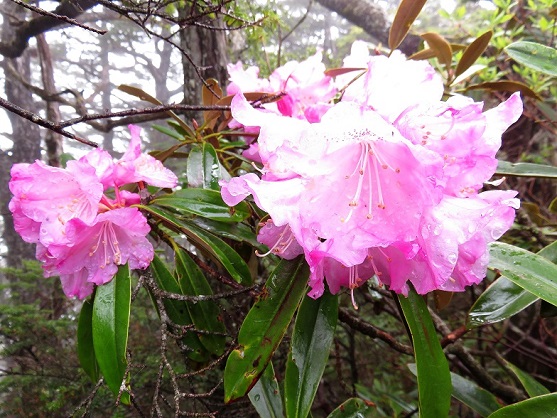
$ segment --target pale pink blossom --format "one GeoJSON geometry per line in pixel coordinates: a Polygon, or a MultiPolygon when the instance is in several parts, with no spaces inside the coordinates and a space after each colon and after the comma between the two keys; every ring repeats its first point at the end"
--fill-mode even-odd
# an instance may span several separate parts
{"type": "Polygon", "coordinates": [[[9,204],[9,208],[13,215],[15,228],[25,241],[33,243],[41,242],[45,245],[68,242],[65,233],[65,226],[68,221],[74,218],[80,218],[85,223],[91,223],[96,216],[103,189],[102,185],[96,176],[94,168],[87,163],[76,161],[69,161],[66,169],[48,166],[38,160],[32,164],[15,164],[11,170],[11,178],[9,186],[13,196],[9,204]]]}

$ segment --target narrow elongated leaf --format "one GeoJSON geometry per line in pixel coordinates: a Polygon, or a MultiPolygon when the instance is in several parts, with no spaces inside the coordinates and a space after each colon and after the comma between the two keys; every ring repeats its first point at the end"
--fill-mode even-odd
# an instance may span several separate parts
{"type": "Polygon", "coordinates": [[[261,418],[284,418],[284,410],[279,388],[272,363],[270,361],[267,367],[257,382],[248,394],[250,400],[261,418]]]}
{"type": "Polygon", "coordinates": [[[531,177],[548,178],[557,179],[557,167],[546,165],[527,163],[512,163],[505,161],[499,160],[496,174],[524,177],[531,177]]]}
{"type": "Polygon", "coordinates": [[[501,406],[498,402],[496,397],[491,393],[481,388],[475,383],[456,374],[451,372],[450,372],[453,389],[453,397],[454,397],[472,409],[483,417],[486,417],[495,411],[501,408],[501,406]]]}
{"type": "Polygon", "coordinates": [[[240,242],[245,242],[262,252],[266,252],[266,246],[257,241],[257,236],[251,227],[242,223],[225,223],[198,217],[199,218],[191,219],[194,224],[202,229],[218,236],[240,242]]]}
{"type": "Polygon", "coordinates": [[[313,299],[306,295],[298,311],[293,333],[290,353],[287,361],[285,382],[284,386],[286,414],[286,418],[306,418],[309,413],[320,381],[328,359],[338,317],[338,297],[327,291],[318,299],[313,299]]]}
{"type": "MultiPolygon", "coordinates": [[[[224,350],[225,342],[224,334],[226,330],[220,318],[220,310],[214,300],[205,300],[195,303],[187,302],[188,311],[196,329],[209,332],[198,335],[199,340],[204,347],[210,352],[218,356],[222,354],[224,350]]],[[[184,294],[193,296],[206,295],[212,295],[213,292],[205,277],[199,268],[187,253],[182,248],[175,248],[176,266],[176,270],[181,288],[184,294]]]]}
{"type": "MultiPolygon", "coordinates": [[[[206,84],[202,84],[202,101],[203,105],[208,106],[212,106],[216,104],[221,98],[223,94],[222,89],[221,89],[217,80],[213,78],[206,80],[206,84]]],[[[203,111],[203,116],[204,122],[211,130],[214,126],[215,122],[214,112],[210,111],[203,111]]]]}
{"type": "MultiPolygon", "coordinates": [[[[125,265],[118,268],[118,272],[111,281],[97,288],[93,307],[92,320],[93,342],[97,362],[107,385],[117,397],[124,378],[127,364],[126,353],[128,336],[131,300],[131,284],[129,267],[125,265]]],[[[130,401],[128,392],[122,392],[121,402],[128,405],[130,401]]]]}
{"type": "MultiPolygon", "coordinates": [[[[473,327],[493,323],[504,320],[518,313],[536,301],[539,298],[531,293],[504,277],[500,277],[479,297],[472,307],[468,315],[467,321],[469,327],[473,327]]],[[[543,257],[554,263],[557,263],[557,241],[537,252],[538,255],[543,257]]]]}
{"type": "Polygon", "coordinates": [[[249,206],[245,202],[241,202],[237,205],[233,207],[226,205],[222,199],[220,192],[213,190],[197,188],[189,188],[187,189],[178,190],[171,194],[166,194],[153,200],[152,204],[160,206],[167,207],[180,212],[196,215],[223,222],[228,222],[237,223],[247,218],[250,214],[249,206]]]}
{"type": "MultiPolygon", "coordinates": [[[[456,374],[451,372],[450,374],[453,391],[452,392],[452,396],[472,409],[483,417],[486,417],[495,411],[501,408],[501,406],[494,395],[478,386],[477,384],[456,374]]],[[[415,375],[417,375],[417,371],[416,364],[412,363],[407,365],[410,371],[415,375]]]]}
{"type": "Polygon", "coordinates": [[[539,298],[511,281],[504,277],[500,277],[477,299],[468,314],[467,323],[468,328],[472,328],[501,321],[507,319],[523,310],[539,299],[539,298]]]}
{"type": "Polygon", "coordinates": [[[221,178],[221,166],[216,151],[212,145],[206,142],[202,143],[203,144],[193,146],[187,161],[187,170],[186,170],[188,185],[193,188],[201,188],[219,191],[220,187],[218,183],[221,178]]]}
{"type": "Polygon", "coordinates": [[[486,82],[474,85],[468,86],[465,90],[479,90],[500,91],[515,92],[519,91],[524,95],[541,101],[541,97],[529,87],[526,84],[514,81],[502,80],[503,81],[486,82]]]}
{"type": "Polygon", "coordinates": [[[528,399],[524,401],[516,403],[500,409],[489,416],[489,418],[552,418],[557,417],[557,392],[528,399]]]}
{"type": "Polygon", "coordinates": [[[388,45],[391,50],[396,49],[402,42],[407,35],[412,24],[419,14],[426,2],[426,0],[401,0],[396,12],[393,22],[389,32],[388,45]]]}
{"type": "Polygon", "coordinates": [[[519,63],[537,71],[553,76],[557,76],[557,49],[534,42],[523,41],[519,41],[508,45],[505,49],[509,56],[519,63]]]}
{"type": "Polygon", "coordinates": [[[429,32],[420,35],[428,44],[434,51],[440,63],[444,64],[448,68],[450,68],[452,63],[452,51],[450,43],[443,37],[439,33],[429,32]]]}
{"type": "Polygon", "coordinates": [[[550,392],[545,386],[540,383],[533,377],[529,374],[525,372],[511,363],[506,362],[508,367],[509,367],[520,381],[526,391],[530,397],[534,397],[549,394],[550,392]]]}
{"type": "Polygon", "coordinates": [[[491,39],[493,33],[491,30],[486,32],[474,40],[464,51],[460,60],[457,65],[455,72],[455,77],[457,77],[465,72],[469,68],[473,65],[486,49],[491,39]]]}
{"type": "MultiPolygon", "coordinates": [[[[183,294],[182,290],[178,282],[159,257],[156,254],[150,266],[154,278],[159,288],[170,293],[183,294]]],[[[178,325],[189,325],[193,324],[187,305],[185,301],[167,299],[165,298],[163,302],[167,315],[172,322],[178,325]]],[[[205,348],[201,343],[197,334],[193,332],[187,332],[182,339],[182,343],[188,349],[186,354],[190,359],[200,363],[206,362],[209,358],[209,354],[205,348]]]]}
{"type": "Polygon", "coordinates": [[[87,299],[83,304],[79,317],[77,335],[77,351],[80,364],[83,369],[90,378],[92,382],[96,383],[99,379],[100,375],[100,370],[95,355],[93,343],[92,317],[93,311],[93,302],[87,299]]]}
{"type": "Polygon", "coordinates": [[[549,261],[542,256],[508,244],[499,242],[495,242],[490,245],[490,253],[491,259],[489,263],[489,267],[496,270],[519,286],[542,299],[554,305],[557,305],[557,265],[549,261]]]}
{"type": "Polygon", "coordinates": [[[260,298],[251,309],[243,323],[238,336],[238,348],[231,353],[227,360],[224,377],[225,402],[230,402],[244,396],[253,386],[270,361],[272,355],[281,341],[301,299],[306,290],[309,269],[302,256],[292,260],[281,260],[267,281],[260,298]]]}
{"type": "Polygon", "coordinates": [[[330,413],[327,418],[371,418],[375,416],[376,410],[373,404],[367,402],[361,399],[357,398],[350,398],[330,413]]]}
{"type": "Polygon", "coordinates": [[[416,362],[420,411],[420,418],[446,418],[449,412],[451,392],[451,381],[448,363],[442,349],[438,338],[428,309],[423,297],[417,294],[413,288],[408,293],[408,297],[399,296],[399,301],[412,336],[416,362]]]}
{"type": "Polygon", "coordinates": [[[140,208],[148,212],[161,221],[165,223],[168,227],[184,234],[195,244],[201,249],[205,251],[215,262],[223,266],[229,273],[233,279],[242,284],[248,285],[252,282],[250,270],[244,260],[230,246],[220,239],[212,234],[203,230],[193,223],[178,218],[174,215],[162,209],[152,205],[146,206],[141,205],[140,208]]]}
{"type": "MultiPolygon", "coordinates": [[[[117,88],[122,91],[133,96],[137,97],[141,100],[157,105],[162,105],[163,103],[161,101],[147,93],[143,90],[137,87],[132,86],[124,84],[120,84],[117,88]]],[[[175,113],[172,111],[167,111],[166,114],[174,119],[181,127],[190,137],[195,138],[195,134],[191,128],[175,113]]]]}

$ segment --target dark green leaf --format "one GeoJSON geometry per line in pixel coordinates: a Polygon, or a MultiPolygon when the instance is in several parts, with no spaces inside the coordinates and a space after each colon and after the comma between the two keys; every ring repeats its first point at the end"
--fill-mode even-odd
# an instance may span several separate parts
{"type": "Polygon", "coordinates": [[[218,183],[221,178],[221,167],[215,149],[211,144],[206,142],[192,147],[187,163],[187,177],[188,185],[193,188],[201,188],[219,191],[220,187],[218,183]]]}
{"type": "Polygon", "coordinates": [[[251,309],[243,323],[238,336],[238,348],[233,351],[228,358],[225,369],[224,378],[225,402],[230,402],[244,396],[253,386],[266,367],[283,336],[306,289],[306,285],[309,274],[309,269],[302,256],[292,261],[281,260],[267,281],[262,294],[259,299],[251,309]]]}
{"type": "Polygon", "coordinates": [[[519,286],[542,299],[554,305],[557,305],[557,265],[549,261],[540,255],[532,253],[526,250],[507,244],[499,242],[495,242],[490,245],[490,253],[491,259],[489,263],[489,267],[496,270],[519,286]]]}
{"type": "Polygon", "coordinates": [[[298,312],[292,337],[291,348],[287,362],[284,388],[286,413],[286,418],[306,418],[309,413],[318,387],[328,359],[338,317],[338,296],[334,295],[327,291],[319,298],[314,300],[308,296],[304,298],[298,312]]]}
{"type": "MultiPolygon", "coordinates": [[[[220,318],[221,313],[215,301],[213,300],[203,300],[195,303],[187,302],[188,311],[196,329],[207,332],[198,335],[199,340],[208,351],[216,355],[220,355],[224,352],[225,340],[224,334],[226,330],[220,318]]],[[[211,288],[205,277],[199,268],[191,258],[183,249],[175,248],[176,267],[179,283],[184,294],[193,296],[206,295],[212,295],[213,293],[211,288]]]]}
{"type": "Polygon", "coordinates": [[[99,379],[100,375],[99,367],[95,355],[93,343],[92,318],[93,310],[93,302],[87,299],[83,304],[79,317],[77,335],[77,351],[80,364],[83,369],[90,378],[92,382],[96,383],[99,379]]]}
{"type": "Polygon", "coordinates": [[[500,277],[477,299],[468,314],[467,322],[467,326],[471,328],[501,321],[507,319],[521,311],[539,299],[538,297],[520,287],[504,277],[500,277]]]}
{"type": "Polygon", "coordinates": [[[166,194],[156,198],[152,202],[152,204],[170,208],[174,210],[188,214],[192,214],[208,218],[216,221],[237,223],[245,219],[250,215],[249,207],[246,202],[241,202],[237,205],[233,207],[226,205],[222,199],[220,192],[215,190],[195,188],[178,190],[171,194],[166,194]]]}
{"type": "Polygon", "coordinates": [[[503,175],[533,177],[548,178],[557,179],[557,167],[546,165],[527,163],[512,163],[499,160],[496,174],[503,175]]]}
{"type": "Polygon", "coordinates": [[[451,392],[451,381],[448,363],[442,349],[438,338],[428,309],[423,297],[417,294],[414,289],[410,289],[407,299],[400,295],[399,300],[407,323],[411,333],[414,348],[417,370],[420,412],[420,417],[427,418],[446,418],[449,412],[451,392]]]}
{"type": "Polygon", "coordinates": [[[174,130],[164,126],[154,124],[150,126],[156,130],[168,136],[178,140],[179,141],[183,141],[184,139],[183,135],[182,135],[174,130]]]}
{"type": "Polygon", "coordinates": [[[500,409],[489,416],[489,418],[553,418],[557,417],[557,393],[550,394],[528,399],[524,401],[510,405],[500,409]]]}
{"type": "Polygon", "coordinates": [[[203,230],[193,223],[178,218],[174,215],[160,208],[153,206],[140,206],[140,208],[152,214],[153,216],[162,221],[170,228],[185,234],[189,239],[201,249],[205,251],[215,262],[223,266],[230,274],[233,279],[242,284],[250,285],[252,281],[250,271],[244,260],[227,244],[219,238],[210,233],[203,230]]]}
{"type": "Polygon", "coordinates": [[[523,65],[524,65],[534,70],[553,76],[557,76],[557,49],[534,42],[522,41],[515,42],[506,47],[505,50],[511,58],[523,65]]]}
{"type": "Polygon", "coordinates": [[[485,50],[489,44],[491,38],[494,33],[490,30],[480,36],[471,43],[465,50],[460,60],[457,65],[455,72],[455,77],[457,77],[463,73],[472,66],[485,50]]]}
{"type": "Polygon", "coordinates": [[[454,373],[450,373],[453,389],[453,396],[479,414],[483,417],[485,417],[502,407],[501,406],[494,395],[487,391],[481,388],[475,383],[454,373]]]}
{"type": "Polygon", "coordinates": [[[270,361],[267,367],[257,382],[248,394],[250,400],[261,418],[284,418],[284,411],[278,383],[274,371],[272,363],[270,361]]]}
{"type": "MultiPolygon", "coordinates": [[[[156,254],[150,266],[154,278],[159,288],[167,292],[178,294],[183,294],[181,287],[175,278],[156,254]]],[[[191,325],[193,322],[190,317],[187,305],[185,301],[175,300],[164,298],[163,303],[164,307],[169,318],[172,322],[178,325],[191,325]]],[[[188,350],[186,354],[191,360],[202,363],[209,359],[209,355],[200,341],[197,334],[193,332],[187,332],[181,341],[188,350]]]]}
{"type": "MultiPolygon", "coordinates": [[[[469,312],[467,321],[469,327],[474,327],[497,322],[504,320],[518,313],[536,301],[539,298],[531,293],[504,277],[500,277],[482,294],[474,304],[469,312]]],[[[543,257],[554,263],[557,263],[557,241],[537,252],[538,255],[543,257]]]]}
{"type": "Polygon", "coordinates": [[[243,223],[235,223],[237,224],[220,222],[198,217],[192,220],[193,223],[202,229],[218,236],[240,242],[245,242],[262,252],[267,252],[267,247],[257,241],[257,236],[251,227],[243,223]]]}
{"type": "MultiPolygon", "coordinates": [[[[93,341],[96,358],[107,385],[117,397],[124,379],[127,363],[126,354],[129,324],[131,300],[131,284],[129,267],[125,265],[119,267],[116,275],[111,281],[97,288],[93,306],[92,321],[93,341]]],[[[129,392],[122,392],[121,403],[130,404],[129,392]]]]}
{"type": "MultiPolygon", "coordinates": [[[[483,417],[485,417],[502,407],[501,406],[494,395],[487,391],[481,388],[475,383],[452,372],[450,373],[452,386],[453,387],[452,396],[466,405],[483,417]]],[[[416,365],[412,363],[407,366],[413,374],[417,375],[416,365]]]]}
{"type": "Polygon", "coordinates": [[[402,42],[407,35],[413,22],[414,22],[425,4],[427,0],[402,0],[398,7],[391,27],[389,32],[388,45],[391,50],[396,49],[402,42]]]}
{"type": "Polygon", "coordinates": [[[371,418],[375,414],[376,410],[373,405],[368,405],[364,400],[357,398],[350,398],[330,413],[327,418],[371,418]]]}
{"type": "Polygon", "coordinates": [[[548,389],[529,374],[525,372],[511,363],[506,362],[508,367],[509,367],[520,381],[526,391],[530,397],[535,397],[551,393],[548,389]]]}

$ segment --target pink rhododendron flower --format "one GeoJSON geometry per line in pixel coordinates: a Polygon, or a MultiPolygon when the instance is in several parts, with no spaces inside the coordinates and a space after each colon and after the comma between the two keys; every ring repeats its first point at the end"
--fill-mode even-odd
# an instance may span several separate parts
{"type": "MultiPolygon", "coordinates": [[[[251,173],[221,183],[223,201],[232,206],[252,194],[256,204],[271,216],[261,229],[258,239],[269,247],[271,253],[290,259],[303,252],[310,267],[310,296],[318,297],[323,293],[326,281],[333,294],[342,286],[353,289],[373,277],[397,292],[406,293],[410,282],[420,294],[437,289],[461,291],[468,285],[478,283],[485,275],[488,259],[487,245],[501,236],[512,224],[518,203],[513,191],[477,192],[494,173],[502,134],[522,113],[522,104],[517,93],[494,109],[483,111],[483,104],[458,96],[442,102],[443,86],[440,78],[426,62],[407,61],[400,53],[393,53],[391,57],[373,56],[360,44],[356,44],[344,66],[363,69],[366,73],[347,87],[341,101],[313,120],[292,118],[283,108],[280,114],[253,108],[240,93],[232,101],[232,115],[241,125],[259,130],[257,145],[262,166],[261,176],[251,173]]],[[[342,78],[353,77],[350,72],[342,78]]]]}
{"type": "Polygon", "coordinates": [[[70,297],[84,298],[92,293],[94,284],[101,285],[111,280],[120,265],[128,263],[132,269],[142,269],[148,266],[153,257],[153,248],[146,236],[150,230],[146,219],[138,209],[130,206],[141,202],[139,194],[119,189],[123,185],[142,181],[160,187],[174,187],[177,182],[176,176],[151,156],[140,153],[139,127],[130,126],[132,137],[130,147],[123,157],[115,162],[105,150],[93,150],[78,161],[69,161],[66,169],[50,167],[39,161],[32,164],[17,164],[12,168],[10,186],[13,196],[9,206],[13,214],[16,231],[28,242],[37,243],[37,259],[42,262],[45,277],[60,276],[64,292],[70,297]],[[103,193],[109,189],[113,189],[113,195],[103,193]]]}

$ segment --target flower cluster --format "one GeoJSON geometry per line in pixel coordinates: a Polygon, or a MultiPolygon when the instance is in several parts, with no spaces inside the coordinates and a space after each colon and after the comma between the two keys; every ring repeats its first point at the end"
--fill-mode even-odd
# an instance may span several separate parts
{"type": "Polygon", "coordinates": [[[344,63],[346,71],[337,71],[335,89],[326,89],[323,97],[313,85],[332,85],[315,57],[300,65],[290,64],[276,71],[286,83],[282,85],[289,103],[303,102],[305,109],[322,109],[323,113],[291,113],[274,109],[254,109],[241,93],[275,85],[257,80],[256,71],[248,70],[252,77],[240,77],[237,65],[231,75],[235,96],[232,102],[232,117],[247,129],[259,130],[257,159],[262,162],[261,177],[251,172],[221,183],[223,200],[233,206],[251,194],[258,206],[271,217],[260,230],[259,240],[270,247],[272,252],[288,259],[303,253],[310,266],[310,296],[318,297],[324,292],[324,280],[334,294],[343,286],[353,289],[373,277],[398,293],[407,293],[409,281],[421,295],[436,289],[459,291],[484,279],[488,260],[487,244],[499,238],[512,224],[519,202],[514,191],[479,191],[494,173],[497,163],[495,155],[501,144],[501,135],[522,114],[522,101],[517,93],[495,108],[485,111],[482,104],[461,96],[454,96],[443,102],[443,81],[427,62],[410,61],[395,51],[390,57],[370,55],[364,43],[356,42],[344,63]],[[297,80],[296,92],[309,91],[315,94],[293,95],[288,87],[291,79],[297,80]],[[339,92],[334,102],[330,100],[335,91],[339,92]],[[295,76],[286,76],[287,66],[295,76]]]}
{"type": "Polygon", "coordinates": [[[120,189],[126,184],[142,182],[161,187],[174,187],[177,182],[176,176],[153,157],[140,152],[140,128],[130,124],[132,138],[128,150],[121,159],[115,161],[106,150],[95,149],[80,159],[68,162],[66,169],[48,166],[40,161],[30,164],[17,164],[12,167],[9,187],[14,196],[8,206],[13,215],[15,229],[26,242],[37,244],[36,257],[42,262],[45,277],[60,276],[66,296],[84,298],[93,292],[93,284],[100,285],[109,282],[117,271],[117,266],[129,263],[131,269],[148,267],[153,257],[153,248],[146,236],[150,230],[145,217],[134,205],[140,202],[139,194],[120,189]],[[112,196],[105,194],[110,188],[112,196]]]}

